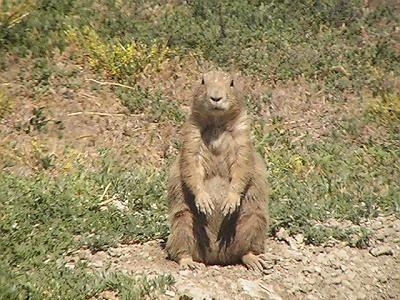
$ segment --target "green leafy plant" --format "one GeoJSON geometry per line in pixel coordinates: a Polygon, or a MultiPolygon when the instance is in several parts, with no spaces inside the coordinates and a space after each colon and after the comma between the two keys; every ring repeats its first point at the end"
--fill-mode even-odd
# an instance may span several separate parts
{"type": "Polygon", "coordinates": [[[156,72],[160,69],[162,64],[175,54],[175,51],[164,45],[156,41],[150,46],[135,40],[125,44],[118,42],[104,42],[100,36],[92,29],[88,27],[84,27],[83,29],[71,28],[66,31],[67,37],[70,39],[71,43],[75,43],[79,51],[83,51],[85,57],[87,57],[92,68],[96,70],[104,70],[110,78],[116,79],[118,81],[130,79],[135,82],[134,78],[142,73],[149,73],[156,72]]]}

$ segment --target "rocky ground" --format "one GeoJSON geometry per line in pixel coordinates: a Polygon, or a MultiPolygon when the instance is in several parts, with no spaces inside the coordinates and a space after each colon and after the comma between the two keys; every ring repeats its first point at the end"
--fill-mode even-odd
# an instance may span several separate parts
{"type": "MultiPolygon", "coordinates": [[[[144,274],[151,277],[162,274],[171,274],[176,280],[174,286],[163,295],[155,296],[160,299],[269,299],[273,300],[284,299],[400,299],[400,220],[393,217],[380,217],[363,224],[373,234],[366,249],[352,248],[342,242],[332,240],[320,246],[304,245],[302,236],[289,237],[284,230],[279,231],[274,238],[267,239],[266,244],[267,254],[270,260],[270,268],[263,274],[247,270],[244,266],[209,266],[196,270],[180,270],[175,262],[167,260],[161,241],[153,241],[143,244],[121,245],[117,248],[91,254],[89,250],[80,250],[74,255],[70,257],[67,266],[73,267],[78,261],[85,261],[95,270],[121,271],[140,276],[144,274]]],[[[118,299],[113,293],[103,292],[101,299],[118,299]]]]}

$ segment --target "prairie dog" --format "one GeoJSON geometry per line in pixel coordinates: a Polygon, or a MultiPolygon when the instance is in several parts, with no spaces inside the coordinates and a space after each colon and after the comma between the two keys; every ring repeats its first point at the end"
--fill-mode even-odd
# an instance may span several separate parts
{"type": "Polygon", "coordinates": [[[266,180],[266,169],[262,158],[256,153],[251,142],[248,117],[234,78],[230,75],[219,71],[213,71],[205,74],[194,93],[191,113],[183,127],[183,144],[179,155],[171,170],[168,189],[168,200],[170,232],[166,248],[170,259],[177,261],[181,267],[193,269],[203,264],[219,264],[224,265],[242,263],[250,269],[259,270],[266,268],[264,257],[264,242],[268,225],[268,204],[266,180]]]}

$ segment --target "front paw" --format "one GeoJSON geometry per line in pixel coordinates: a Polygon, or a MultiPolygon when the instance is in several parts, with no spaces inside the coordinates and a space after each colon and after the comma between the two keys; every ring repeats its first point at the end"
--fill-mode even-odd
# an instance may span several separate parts
{"type": "Polygon", "coordinates": [[[203,191],[196,196],[196,205],[199,212],[206,214],[211,215],[211,214],[215,208],[213,203],[212,202],[211,198],[207,192],[203,191]]]}
{"type": "Polygon", "coordinates": [[[226,200],[222,208],[222,212],[225,216],[226,215],[233,213],[240,205],[240,200],[241,202],[240,195],[241,194],[239,194],[231,192],[229,193],[228,194],[226,200]]]}

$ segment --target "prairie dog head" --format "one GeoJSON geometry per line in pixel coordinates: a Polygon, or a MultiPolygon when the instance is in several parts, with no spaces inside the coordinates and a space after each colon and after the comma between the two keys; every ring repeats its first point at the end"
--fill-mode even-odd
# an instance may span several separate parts
{"type": "Polygon", "coordinates": [[[203,75],[200,85],[197,88],[195,92],[193,106],[193,112],[203,115],[218,116],[230,115],[233,113],[237,113],[241,108],[241,104],[238,96],[238,92],[234,77],[226,73],[218,71],[212,71],[203,75]]]}

